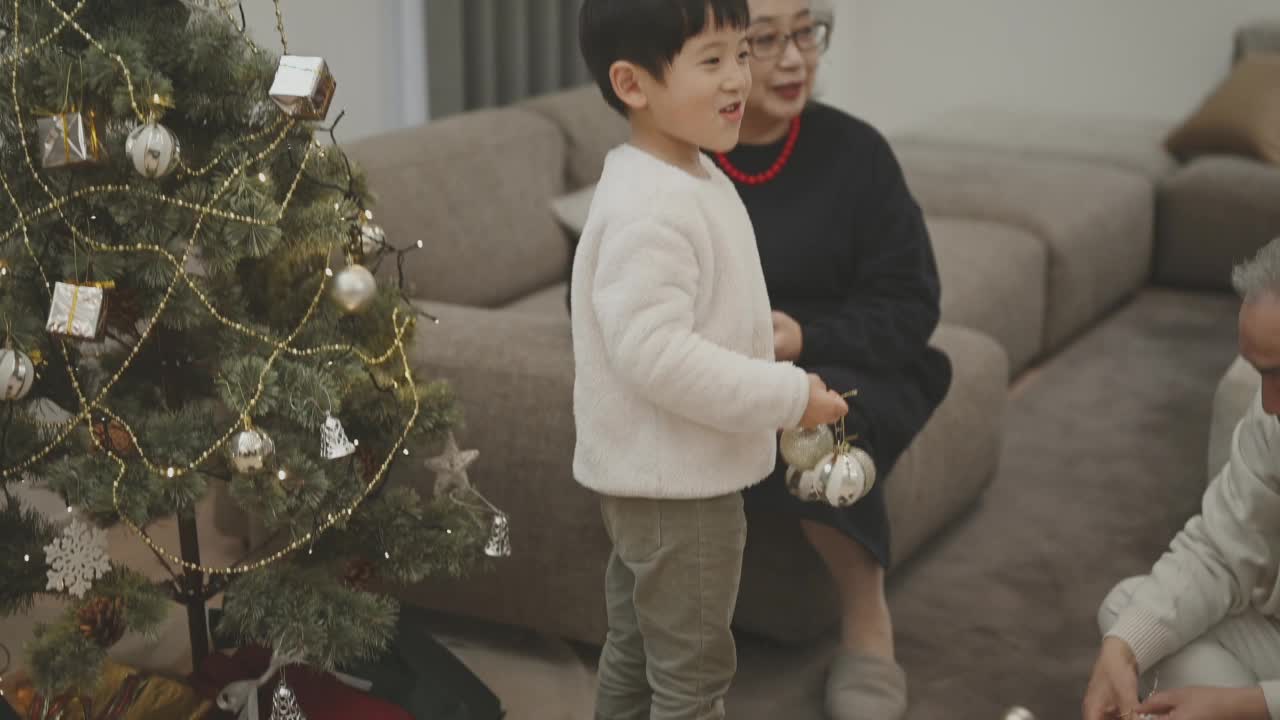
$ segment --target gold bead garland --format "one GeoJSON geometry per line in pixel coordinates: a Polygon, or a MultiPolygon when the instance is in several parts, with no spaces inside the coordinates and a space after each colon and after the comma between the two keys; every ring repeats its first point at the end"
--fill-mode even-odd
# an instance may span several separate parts
{"type": "MultiPolygon", "coordinates": [[[[140,462],[151,472],[168,479],[195,471],[234,435],[266,391],[266,377],[281,355],[305,357],[329,353],[354,353],[368,366],[382,365],[398,354],[404,370],[404,379],[410,386],[413,412],[381,466],[354,501],[278,552],[247,565],[219,568],[190,563],[156,543],[122,511],[120,486],[129,465],[90,431],[94,445],[105,452],[118,467],[112,490],[113,506],[122,519],[153,551],[185,569],[217,575],[233,575],[259,569],[286,557],[352,514],[380,483],[411,432],[421,409],[403,339],[415,321],[396,308],[392,315],[393,341],[386,351],[373,357],[349,344],[331,344],[299,349],[291,344],[309,323],[325,293],[329,272],[325,272],[306,312],[288,337],[281,341],[222,315],[184,269],[207,216],[258,226],[276,226],[287,210],[311,155],[318,146],[313,129],[302,161],[274,220],[254,218],[213,207],[247,169],[272,154],[296,125],[296,120],[280,118],[273,124],[224,148],[205,167],[195,170],[182,166],[184,176],[200,177],[214,170],[232,150],[280,132],[265,149],[236,166],[206,205],[120,184],[106,184],[81,188],[65,196],[56,195],[37,170],[28,146],[22,143],[24,161],[33,178],[49,198],[48,203],[28,213],[21,207],[6,177],[0,172],[0,185],[16,211],[17,221],[0,236],[1,244],[19,234],[47,289],[51,283],[30,242],[29,224],[56,211],[72,234],[72,243],[82,242],[93,251],[116,253],[146,252],[162,256],[176,271],[154,315],[145,322],[143,332],[119,368],[91,401],[85,397],[65,340],[57,342],[81,411],[75,417],[59,423],[39,423],[58,430],[56,438],[37,453],[0,473],[5,478],[19,474],[49,456],[81,423],[91,427],[94,411],[120,423],[133,442],[140,462]],[[217,442],[184,467],[159,467],[146,456],[133,429],[103,402],[130,367],[181,283],[188,287],[218,322],[273,349],[252,396],[238,413],[242,419],[231,426],[217,442]],[[143,244],[108,246],[96,241],[75,226],[61,211],[75,199],[126,193],[196,212],[197,222],[181,259],[160,246],[143,244]]],[[[15,51],[0,59],[0,67],[11,64],[10,83],[19,134],[25,136],[17,83],[20,61],[50,44],[68,25],[120,68],[129,91],[130,103],[140,122],[147,119],[138,106],[132,76],[122,57],[111,53],[75,20],[89,0],[81,0],[69,11],[62,10],[54,0],[47,0],[63,19],[54,29],[30,46],[15,45],[15,51]]],[[[283,49],[288,52],[279,0],[274,0],[277,23],[283,49]]],[[[14,41],[19,39],[20,0],[14,0],[14,41]]],[[[231,18],[229,1],[217,0],[219,7],[231,18]]],[[[245,40],[255,52],[259,51],[245,34],[245,40]]]]}

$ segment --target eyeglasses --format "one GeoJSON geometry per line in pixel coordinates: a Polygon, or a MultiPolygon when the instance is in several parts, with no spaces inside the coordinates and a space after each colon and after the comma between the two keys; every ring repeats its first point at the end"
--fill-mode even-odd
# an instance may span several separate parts
{"type": "Polygon", "coordinates": [[[789,42],[793,42],[801,53],[811,55],[821,55],[830,47],[831,23],[824,21],[819,21],[796,29],[788,34],[775,31],[763,31],[747,38],[751,54],[756,60],[767,61],[776,59],[784,53],[789,42]]]}

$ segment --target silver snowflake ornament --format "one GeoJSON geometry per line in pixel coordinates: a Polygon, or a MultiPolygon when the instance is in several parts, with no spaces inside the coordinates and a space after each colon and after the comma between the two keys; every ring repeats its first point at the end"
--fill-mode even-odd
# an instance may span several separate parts
{"type": "Polygon", "coordinates": [[[425,465],[436,473],[434,491],[436,498],[452,493],[457,490],[464,490],[471,487],[467,474],[468,467],[479,457],[479,450],[460,450],[451,431],[447,436],[443,454],[426,460],[425,465]]]}
{"type": "Polygon", "coordinates": [[[93,581],[102,577],[111,569],[106,550],[106,532],[101,529],[74,519],[53,542],[44,548],[49,567],[47,589],[59,591],[65,590],[78,598],[83,598],[85,593],[92,587],[93,581]]]}

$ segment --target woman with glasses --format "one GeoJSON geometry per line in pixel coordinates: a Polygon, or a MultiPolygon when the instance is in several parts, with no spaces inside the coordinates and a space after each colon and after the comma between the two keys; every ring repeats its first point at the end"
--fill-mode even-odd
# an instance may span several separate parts
{"type": "Polygon", "coordinates": [[[812,10],[809,0],[750,0],[751,24],[748,34],[753,82],[737,149],[713,158],[735,182],[754,224],[766,281],[773,306],[776,356],[820,375],[832,390],[858,392],[851,400],[846,430],[876,463],[878,479],[870,494],[846,509],[797,499],[785,489],[783,461],[768,480],[746,491],[749,513],[782,512],[798,516],[806,538],[821,556],[839,590],[842,609],[842,649],[828,672],[826,702],[831,718],[895,720],[906,715],[906,679],[895,659],[891,621],[884,593],[885,569],[890,563],[890,535],[882,480],[946,394],[952,376],[948,358],[927,344],[939,320],[939,278],[922,214],[907,188],[898,163],[886,141],[871,125],[811,99],[818,62],[830,43],[832,24],[812,10]]]}

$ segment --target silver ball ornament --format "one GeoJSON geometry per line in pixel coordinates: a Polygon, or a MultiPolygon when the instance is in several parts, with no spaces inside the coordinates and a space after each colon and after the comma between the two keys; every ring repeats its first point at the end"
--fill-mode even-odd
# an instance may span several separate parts
{"type": "Polygon", "coordinates": [[[361,265],[352,263],[334,276],[331,291],[331,297],[346,313],[358,313],[368,308],[376,297],[377,291],[377,283],[373,275],[368,269],[361,265]]]}
{"type": "Polygon", "coordinates": [[[855,447],[839,453],[821,463],[818,469],[825,501],[834,507],[847,507],[863,497],[870,491],[875,479],[874,463],[864,451],[855,447]]]}
{"type": "Polygon", "coordinates": [[[18,400],[24,398],[29,392],[32,386],[35,375],[34,365],[28,356],[20,351],[5,348],[0,350],[0,399],[7,400],[18,400]]]}
{"type": "Polygon", "coordinates": [[[807,469],[803,470],[795,467],[789,467],[785,475],[785,484],[791,494],[805,502],[823,502],[824,496],[819,480],[819,471],[814,469],[807,469]]]}
{"type": "Polygon", "coordinates": [[[262,471],[275,451],[274,443],[266,433],[256,428],[248,428],[235,434],[230,441],[228,447],[229,458],[237,473],[247,474],[262,471]]]}
{"type": "Polygon", "coordinates": [[[181,152],[180,144],[177,138],[168,128],[153,121],[135,127],[130,133],[126,141],[125,152],[129,157],[138,173],[149,178],[158,178],[169,174],[179,165],[181,152]]]}
{"type": "Polygon", "coordinates": [[[361,246],[361,251],[366,257],[376,254],[385,248],[385,244],[386,234],[382,227],[372,222],[361,222],[360,228],[361,246]]]}
{"type": "Polygon", "coordinates": [[[825,424],[811,429],[793,428],[783,432],[779,444],[782,456],[788,465],[803,470],[812,469],[826,456],[832,453],[835,447],[834,435],[830,427],[825,424]]]}

